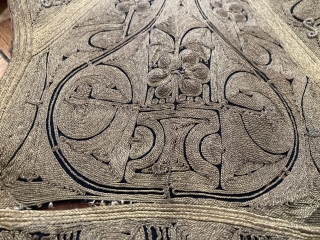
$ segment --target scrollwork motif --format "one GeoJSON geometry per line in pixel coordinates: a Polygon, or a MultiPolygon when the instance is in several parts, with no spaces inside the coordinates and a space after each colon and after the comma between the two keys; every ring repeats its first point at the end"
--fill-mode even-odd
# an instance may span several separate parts
{"type": "Polygon", "coordinates": [[[308,38],[313,41],[312,45],[314,44],[320,46],[319,37],[319,20],[320,14],[318,4],[318,2],[313,0],[290,0],[282,2],[282,12],[280,14],[284,16],[289,25],[293,27],[294,31],[296,29],[299,36],[301,31],[305,37],[305,41],[308,41],[308,38]]]}
{"type": "Polygon", "coordinates": [[[303,21],[304,28],[305,27],[309,30],[311,31],[306,35],[310,38],[315,38],[317,37],[319,33],[316,27],[315,26],[315,20],[311,18],[308,18],[303,21]]]}
{"type": "MultiPolygon", "coordinates": [[[[273,181],[282,181],[277,178],[278,172],[288,173],[295,162],[297,137],[287,104],[278,94],[267,79],[256,73],[265,68],[268,75],[272,76],[274,57],[270,47],[277,44],[266,34],[266,47],[261,47],[266,53],[266,61],[254,55],[248,55],[248,48],[253,48],[257,32],[240,25],[250,20],[249,15],[237,1],[230,3],[213,1],[210,14],[220,19],[225,17],[231,21],[238,36],[238,42],[235,46],[228,42],[222,33],[211,25],[190,13],[183,4],[175,4],[175,9],[170,16],[155,20],[153,25],[139,38],[126,35],[127,42],[118,50],[113,51],[94,61],[94,65],[84,65],[82,70],[67,78],[59,84],[52,99],[48,116],[49,136],[59,163],[70,169],[70,176],[90,189],[107,193],[148,192],[168,199],[198,195],[210,198],[225,199],[234,201],[251,199],[268,191],[268,184],[273,181]],[[259,176],[260,181],[252,183],[253,179],[259,176]],[[233,60],[228,62],[230,56],[233,60]]],[[[118,10],[134,16],[140,12],[148,12],[156,2],[138,2],[122,1],[114,5],[118,10]],[[148,8],[139,9],[140,3],[148,8]]],[[[198,11],[203,12],[200,5],[198,11]]],[[[162,11],[168,11],[168,6],[162,11]]],[[[223,22],[228,26],[229,22],[223,22]]]]}

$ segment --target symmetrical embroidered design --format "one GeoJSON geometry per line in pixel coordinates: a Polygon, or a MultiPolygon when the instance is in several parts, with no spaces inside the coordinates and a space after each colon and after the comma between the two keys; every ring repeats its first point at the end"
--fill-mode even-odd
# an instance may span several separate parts
{"type": "MultiPolygon", "coordinates": [[[[233,52],[242,64],[233,64],[237,71],[225,69],[226,77],[213,76],[228,55],[222,56],[218,53],[224,41],[207,25],[187,12],[183,7],[141,35],[131,39],[122,49],[128,56],[118,56],[113,52],[89,65],[85,64],[63,79],[56,87],[50,100],[47,118],[47,130],[50,143],[57,160],[73,179],[87,188],[103,193],[114,192],[142,192],[148,189],[150,194],[163,195],[167,198],[178,197],[191,197],[195,195],[235,201],[254,198],[270,190],[281,182],[293,166],[297,156],[298,139],[292,114],[284,99],[279,97],[276,89],[268,83],[268,79],[260,77],[253,69],[243,67],[245,61],[241,59],[242,53],[233,52]],[[139,74],[145,74],[146,79],[138,78],[136,70],[139,66],[139,74]],[[261,181],[251,184],[258,175],[261,181]],[[130,48],[132,43],[136,46],[134,53],[130,48]],[[136,55],[146,56],[140,60],[136,55]],[[93,171],[98,177],[92,176],[93,171]],[[87,168],[81,167],[86,163],[87,168]]],[[[228,48],[227,44],[221,48],[228,48]]]]}
{"type": "MultiPolygon", "coordinates": [[[[195,12],[189,10],[183,2],[170,7],[165,0],[152,1],[129,1],[113,2],[107,16],[116,16],[101,25],[93,25],[88,21],[77,24],[71,32],[72,36],[87,31],[76,47],[76,51],[70,52],[72,45],[66,45],[69,51],[59,48],[61,60],[53,64],[53,58],[58,55],[52,49],[39,61],[44,62],[47,70],[43,90],[39,100],[26,99],[26,103],[36,108],[35,123],[30,129],[30,134],[47,133],[41,136],[51,149],[49,158],[59,163],[66,175],[79,185],[76,191],[89,191],[102,194],[127,194],[134,193],[135,197],[146,192],[155,198],[192,198],[196,196],[231,201],[242,201],[254,199],[275,188],[289,175],[298,157],[299,139],[296,120],[289,102],[282,96],[284,91],[274,83],[275,74],[283,74],[289,83],[293,81],[291,69],[279,68],[280,61],[271,51],[280,55],[282,50],[278,43],[257,27],[253,28],[246,25],[256,22],[247,10],[250,6],[238,1],[213,1],[207,4],[195,1],[195,12]],[[71,68],[61,71],[62,66],[68,67],[74,59],[73,54],[81,61],[90,48],[93,53],[103,51],[99,56],[71,68]],[[219,29],[214,23],[217,18],[219,26],[225,26],[219,29]],[[265,40],[258,40],[258,36],[264,36],[265,40]],[[99,31],[93,29],[99,27],[99,31]]],[[[9,165],[15,161],[15,155],[2,157],[9,165]]],[[[34,174],[36,180],[44,174],[34,174]]],[[[21,150],[24,156],[29,151],[21,150]]],[[[26,145],[22,142],[21,149],[26,145]]],[[[25,174],[20,174],[22,180],[25,174]]],[[[38,151],[38,158],[42,158],[38,151]]]]}
{"type": "MultiPolygon", "coordinates": [[[[135,207],[140,204],[179,205],[222,206],[253,214],[265,215],[303,224],[316,218],[319,205],[315,196],[320,195],[318,164],[316,157],[310,156],[305,134],[310,110],[301,106],[309,101],[307,79],[298,69],[275,38],[266,32],[263,23],[259,22],[247,2],[240,0],[115,0],[95,2],[88,11],[72,21],[63,34],[48,40],[47,47],[32,57],[2,117],[0,127],[1,138],[7,141],[0,141],[0,197],[5,196],[0,206],[23,210],[40,209],[42,204],[53,210],[57,201],[86,199],[91,201],[90,206],[112,207],[121,203],[135,207]],[[304,204],[303,212],[295,209],[304,204]]],[[[110,239],[255,239],[292,239],[237,226],[230,217],[231,226],[198,219],[204,222],[171,219],[162,211],[157,217],[151,215],[149,220],[138,219],[131,222],[111,220],[93,230],[89,219],[80,224],[70,223],[58,229],[47,228],[42,224],[28,226],[28,232],[14,225],[13,232],[1,231],[0,235],[36,239],[103,239],[108,235],[110,239]]],[[[76,1],[41,1],[42,11],[34,7],[31,16],[33,27],[41,32],[41,25],[56,14],[62,19],[76,1]]],[[[315,23],[310,18],[303,23],[310,29],[309,37],[317,37],[315,23]]]]}

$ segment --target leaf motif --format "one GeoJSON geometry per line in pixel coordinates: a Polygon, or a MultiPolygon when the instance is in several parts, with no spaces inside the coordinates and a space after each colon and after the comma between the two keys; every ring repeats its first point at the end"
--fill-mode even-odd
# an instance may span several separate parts
{"type": "Polygon", "coordinates": [[[208,76],[210,71],[208,67],[201,63],[198,63],[190,68],[190,69],[195,77],[199,80],[199,82],[203,83],[207,83],[209,80],[208,76]]]}
{"type": "Polygon", "coordinates": [[[278,45],[280,44],[277,40],[267,33],[262,29],[260,27],[254,26],[245,26],[242,30],[242,34],[243,34],[245,38],[246,35],[250,35],[257,38],[262,39],[271,43],[276,44],[274,45],[278,45]]]}
{"type": "Polygon", "coordinates": [[[148,84],[153,87],[160,86],[158,85],[168,77],[168,73],[164,70],[159,68],[157,68],[150,71],[148,76],[149,78],[148,84]]]}
{"type": "Polygon", "coordinates": [[[155,93],[156,97],[161,98],[166,98],[172,91],[172,82],[170,78],[169,80],[161,83],[156,89],[155,93]]]}
{"type": "Polygon", "coordinates": [[[151,56],[149,59],[149,65],[151,66],[155,66],[158,61],[162,55],[163,56],[166,53],[172,53],[174,50],[174,44],[173,40],[169,35],[162,31],[158,29],[154,29],[151,31],[150,38],[149,51],[149,55],[151,56]]]}
{"type": "Polygon", "coordinates": [[[92,45],[95,47],[107,49],[113,46],[117,43],[123,40],[123,34],[122,30],[118,30],[114,31],[108,31],[100,32],[91,36],[90,41],[91,45],[92,45]]]}
{"type": "Polygon", "coordinates": [[[204,44],[197,42],[193,42],[182,45],[188,49],[192,50],[197,54],[199,58],[203,59],[204,61],[208,61],[210,57],[210,51],[209,54],[204,44]]]}
{"type": "Polygon", "coordinates": [[[172,36],[176,36],[176,31],[177,33],[176,26],[175,18],[174,16],[170,16],[166,21],[161,23],[155,26],[159,29],[168,34],[172,36]]]}
{"type": "Polygon", "coordinates": [[[180,88],[182,92],[183,93],[188,96],[198,96],[202,91],[202,86],[200,82],[195,78],[183,78],[180,84],[180,88]]]}
{"type": "Polygon", "coordinates": [[[201,59],[207,62],[211,56],[211,50],[215,48],[212,43],[211,33],[209,29],[205,28],[200,28],[190,31],[183,39],[182,46],[188,49],[182,51],[180,54],[183,62],[185,62],[185,66],[189,72],[190,70],[193,76],[197,78],[201,83],[205,83],[209,81],[209,69],[205,65],[201,63],[196,63],[201,59]]]}
{"type": "Polygon", "coordinates": [[[201,28],[206,27],[206,25],[184,10],[181,9],[177,11],[173,11],[173,14],[164,21],[156,25],[157,28],[165,32],[173,37],[177,40],[178,40],[182,39],[185,33],[191,29],[196,28],[201,28]]]}

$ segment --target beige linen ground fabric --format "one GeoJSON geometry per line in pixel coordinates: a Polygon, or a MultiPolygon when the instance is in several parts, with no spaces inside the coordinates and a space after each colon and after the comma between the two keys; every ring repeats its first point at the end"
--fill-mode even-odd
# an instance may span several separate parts
{"type": "Polygon", "coordinates": [[[216,0],[11,0],[10,4],[13,17],[15,36],[12,62],[1,81],[0,100],[0,239],[142,239],[146,240],[171,239],[200,239],[264,240],[320,239],[320,192],[319,109],[320,91],[317,76],[317,56],[308,53],[313,47],[307,48],[268,1],[216,0]],[[39,210],[41,205],[53,207],[58,201],[84,200],[91,201],[91,208],[60,211],[39,210]]]}

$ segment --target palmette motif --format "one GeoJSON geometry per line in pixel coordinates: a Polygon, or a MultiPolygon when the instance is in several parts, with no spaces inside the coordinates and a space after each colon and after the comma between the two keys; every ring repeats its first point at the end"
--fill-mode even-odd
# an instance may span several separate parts
{"type": "MultiPolygon", "coordinates": [[[[308,98],[307,77],[300,72],[279,43],[256,18],[248,3],[240,0],[149,0],[95,1],[89,10],[74,20],[66,33],[60,35],[54,40],[44,44],[43,50],[33,56],[24,74],[24,85],[19,84],[1,120],[0,129],[4,142],[0,142],[1,196],[5,194],[6,200],[0,206],[25,209],[50,202],[51,209],[55,201],[83,199],[100,201],[105,200],[112,206],[128,202],[132,204],[180,204],[221,206],[299,223],[315,223],[314,217],[318,211],[317,197],[320,190],[317,186],[318,172],[308,152],[305,135],[305,121],[308,117],[300,104],[308,98]],[[18,113],[22,117],[12,118],[18,113]],[[20,95],[20,101],[13,100],[20,95]]],[[[201,232],[201,239],[290,239],[295,233],[285,235],[256,231],[246,225],[240,227],[209,222],[201,224],[200,219],[186,221],[165,217],[159,222],[151,216],[145,221],[133,218],[135,223],[120,224],[115,219],[92,224],[99,230],[93,230],[89,220],[83,220],[80,227],[66,224],[61,231],[46,228],[43,223],[29,226],[27,231],[20,227],[14,230],[23,232],[7,232],[6,227],[0,234],[7,236],[41,239],[174,239],[198,239],[201,232]]],[[[31,7],[30,17],[35,30],[59,11],[74,9],[78,3],[74,0],[62,5],[52,4],[40,9],[31,7]]]]}
{"type": "MultiPolygon", "coordinates": [[[[238,63],[234,63],[226,73],[226,78],[217,79],[213,75],[219,69],[218,54],[228,46],[214,30],[199,18],[188,12],[185,7],[179,6],[171,15],[158,21],[149,29],[128,40],[124,39],[125,44],[120,51],[127,52],[125,56],[117,56],[117,52],[105,56],[92,65],[84,65],[58,83],[50,100],[47,118],[47,134],[56,158],[63,168],[70,168],[69,176],[90,189],[104,193],[146,190],[155,195],[162,195],[166,198],[187,197],[200,194],[209,198],[239,201],[249,200],[270,190],[282,181],[278,174],[286,176],[293,166],[297,157],[298,137],[292,113],[285,100],[280,98],[276,89],[268,83],[269,79],[259,76],[251,62],[245,59],[245,54],[232,48],[233,55],[238,55],[238,63]],[[139,74],[146,74],[146,79],[137,76],[133,66],[142,68],[139,74]],[[251,183],[256,176],[260,176],[260,181],[251,183]],[[132,59],[139,54],[145,59],[132,59]],[[131,48],[131,44],[136,46],[133,52],[131,48]],[[88,165],[84,170],[83,164],[88,165]]],[[[228,8],[235,9],[239,6],[235,3],[228,8]]],[[[158,14],[165,5],[159,5],[158,14]]]]}
{"type": "MultiPolygon", "coordinates": [[[[119,34],[119,39],[105,47],[105,54],[77,67],[60,80],[54,74],[50,79],[50,68],[51,52],[46,53],[47,78],[42,95],[52,94],[46,99],[42,98],[38,110],[47,108],[45,130],[54,158],[72,179],[89,190],[104,193],[137,193],[147,191],[151,194],[166,198],[202,196],[209,198],[236,201],[250,200],[262,195],[281,183],[291,170],[297,158],[298,138],[296,123],[290,106],[269,78],[274,75],[272,52],[265,46],[261,47],[267,54],[258,58],[251,53],[257,30],[240,24],[252,21],[244,9],[250,7],[242,1],[213,1],[208,4],[210,11],[206,13],[203,9],[209,10],[204,3],[196,1],[198,16],[183,4],[173,4],[169,9],[167,1],[148,1],[148,7],[141,11],[136,8],[140,2],[114,1],[110,10],[124,17],[120,22],[102,25],[108,35],[119,34]],[[226,40],[226,36],[209,21],[208,17],[213,18],[218,17],[222,25],[235,30],[226,32],[236,37],[234,44],[226,40]],[[139,28],[131,29],[148,16],[153,16],[139,28]],[[259,69],[268,66],[266,74],[259,69]]],[[[66,66],[73,53],[64,54],[62,64],[66,66]]],[[[281,48],[269,35],[268,44],[275,48],[281,48]]],[[[89,36],[89,42],[104,31],[100,31],[89,36]]],[[[91,41],[91,49],[103,47],[91,41]]],[[[87,25],[77,24],[75,33],[87,25]]],[[[40,116],[36,116],[36,121],[40,121],[40,116]]]]}

